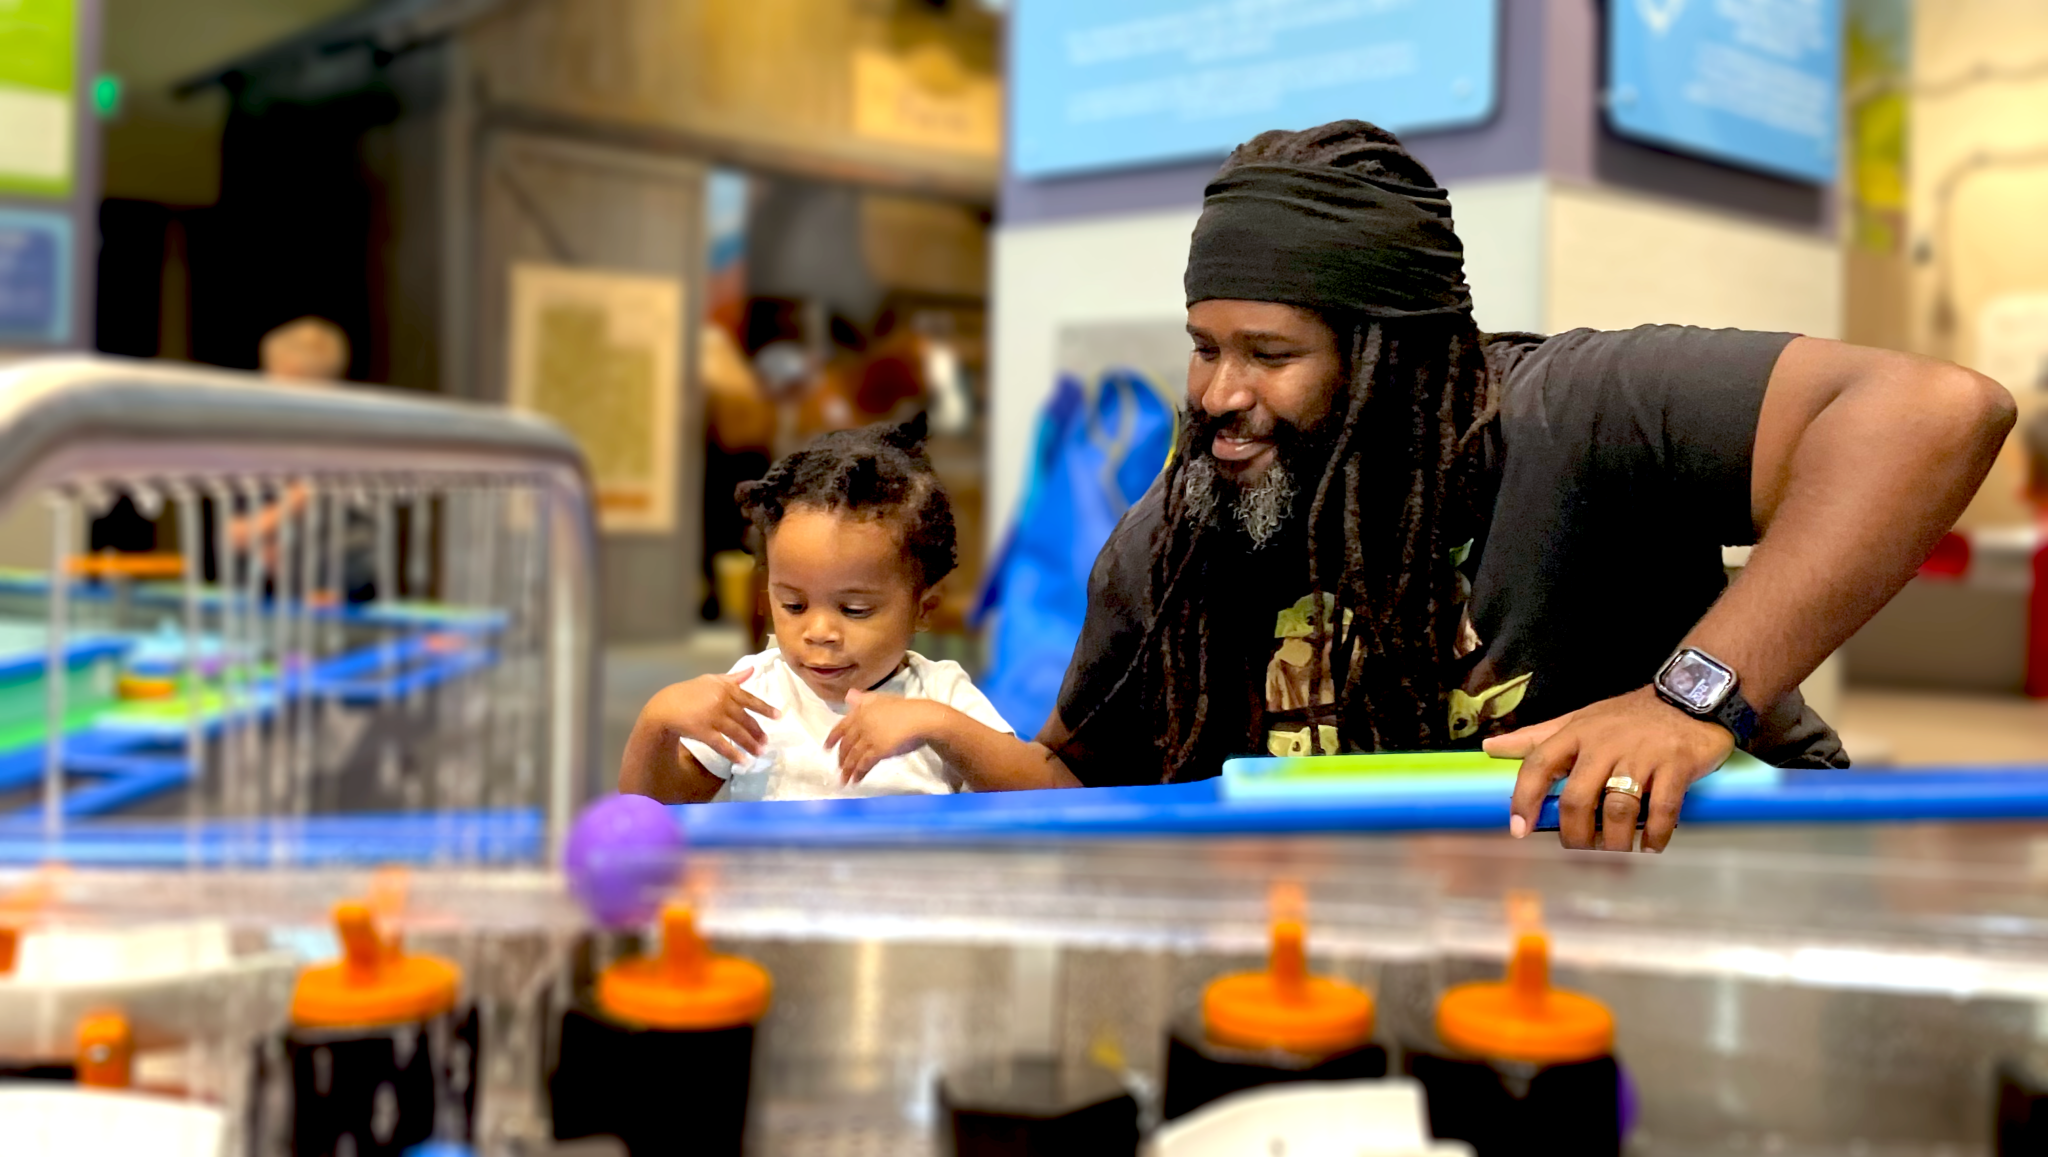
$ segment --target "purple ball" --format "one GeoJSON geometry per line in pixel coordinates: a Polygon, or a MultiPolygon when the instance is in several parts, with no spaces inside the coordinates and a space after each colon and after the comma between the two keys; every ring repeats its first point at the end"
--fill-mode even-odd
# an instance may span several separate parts
{"type": "Polygon", "coordinates": [[[610,927],[643,924],[652,919],[680,881],[684,847],[681,828],[665,806],[646,796],[613,795],[595,801],[580,815],[568,834],[562,862],[571,892],[598,923],[610,927]]]}

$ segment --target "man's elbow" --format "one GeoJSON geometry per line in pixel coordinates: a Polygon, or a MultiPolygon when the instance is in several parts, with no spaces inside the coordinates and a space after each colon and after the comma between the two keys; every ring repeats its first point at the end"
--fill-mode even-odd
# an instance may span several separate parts
{"type": "Polygon", "coordinates": [[[1924,403],[1932,411],[1950,418],[1958,449],[1987,461],[1995,456],[2016,423],[2018,408],[2012,393],[1996,381],[1978,372],[1959,366],[1947,366],[1924,403]]]}
{"type": "Polygon", "coordinates": [[[1954,367],[1948,391],[1956,409],[1956,415],[1968,431],[1968,438],[1989,455],[1996,455],[2019,420],[2019,403],[2013,400],[2013,392],[1972,369],[1954,367]]]}

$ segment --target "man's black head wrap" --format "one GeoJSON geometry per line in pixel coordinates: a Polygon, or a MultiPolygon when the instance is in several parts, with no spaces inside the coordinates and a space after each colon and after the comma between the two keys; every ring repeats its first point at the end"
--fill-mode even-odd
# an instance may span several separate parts
{"type": "MultiPolygon", "coordinates": [[[[1446,190],[1410,183],[1351,167],[1397,145],[1364,147],[1332,164],[1256,163],[1229,165],[1206,189],[1203,212],[1195,228],[1184,282],[1188,305],[1211,299],[1268,301],[1383,318],[1427,316],[1471,311],[1471,302],[1446,190]]],[[[1405,166],[1427,174],[1403,152],[1405,166]]]]}

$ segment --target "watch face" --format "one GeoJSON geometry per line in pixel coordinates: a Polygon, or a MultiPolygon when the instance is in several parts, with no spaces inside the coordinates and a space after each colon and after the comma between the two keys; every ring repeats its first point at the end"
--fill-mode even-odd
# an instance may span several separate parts
{"type": "Polygon", "coordinates": [[[1665,690],[1698,712],[1707,713],[1719,706],[1735,682],[1732,671],[1689,649],[1681,653],[1672,660],[1661,681],[1665,690]]]}

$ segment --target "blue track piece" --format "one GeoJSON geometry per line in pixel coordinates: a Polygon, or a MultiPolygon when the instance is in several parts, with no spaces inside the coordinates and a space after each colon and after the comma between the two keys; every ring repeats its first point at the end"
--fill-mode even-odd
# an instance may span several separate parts
{"type": "MultiPolygon", "coordinates": [[[[80,633],[75,639],[67,641],[65,649],[67,665],[80,665],[97,659],[118,656],[126,652],[131,644],[126,639],[93,633],[80,633]]],[[[47,670],[47,655],[40,651],[12,655],[0,660],[0,680],[42,675],[47,670]]]]}
{"type": "Polygon", "coordinates": [[[56,841],[45,840],[40,819],[0,818],[0,864],[35,864],[57,861],[84,866],[150,868],[314,867],[400,865],[510,865],[539,863],[546,847],[546,827],[538,808],[515,808],[437,813],[383,813],[276,819],[183,821],[102,819],[68,826],[56,841]]]}
{"type": "MultiPolygon", "coordinates": [[[[232,724],[257,724],[271,717],[285,702],[305,698],[329,698],[350,706],[369,706],[403,699],[491,667],[498,655],[480,642],[490,632],[461,632],[470,644],[452,651],[432,644],[421,634],[375,643],[319,662],[304,673],[259,678],[240,687],[234,707],[202,715],[197,728],[202,739],[214,739],[232,724]]],[[[183,717],[108,719],[63,737],[65,776],[88,781],[67,787],[61,811],[69,820],[108,814],[189,782],[193,771],[183,751],[189,728],[183,717]]],[[[45,775],[45,746],[39,743],[0,753],[0,791],[35,787],[45,775]]],[[[16,813],[22,816],[41,816],[40,804],[29,804],[16,813]]]]}
{"type": "MultiPolygon", "coordinates": [[[[182,786],[190,780],[190,766],[182,759],[149,761],[149,766],[132,768],[116,774],[104,775],[81,786],[71,786],[65,793],[63,810],[69,821],[113,812],[154,795],[182,786]]],[[[40,815],[40,807],[32,806],[23,810],[24,815],[40,815]]]]}
{"type": "MultiPolygon", "coordinates": [[[[215,610],[232,601],[257,615],[300,617],[391,628],[482,633],[496,633],[509,625],[510,614],[499,608],[434,606],[405,602],[324,603],[310,606],[268,598],[232,598],[218,586],[201,586],[197,600],[202,609],[215,610]]],[[[147,581],[128,584],[128,597],[133,605],[183,608],[185,598],[184,586],[180,582],[147,581]]],[[[47,597],[50,587],[48,572],[0,568],[0,593],[47,597]]],[[[75,579],[69,586],[66,598],[79,603],[107,603],[117,598],[116,583],[75,579]]]]}
{"type": "MultiPolygon", "coordinates": [[[[132,752],[154,746],[157,741],[149,734],[98,730],[67,736],[64,742],[65,767],[72,771],[83,771],[88,767],[100,768],[86,774],[120,774],[119,765],[111,762],[132,752]]],[[[45,773],[45,747],[39,744],[0,754],[0,790],[15,790],[39,784],[45,773]]]]}
{"type": "Polygon", "coordinates": [[[404,671],[377,678],[338,679],[323,671],[317,673],[305,690],[306,695],[331,696],[351,705],[373,704],[426,691],[493,665],[497,661],[494,651],[471,650],[449,654],[439,654],[404,671]]]}

